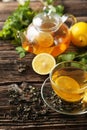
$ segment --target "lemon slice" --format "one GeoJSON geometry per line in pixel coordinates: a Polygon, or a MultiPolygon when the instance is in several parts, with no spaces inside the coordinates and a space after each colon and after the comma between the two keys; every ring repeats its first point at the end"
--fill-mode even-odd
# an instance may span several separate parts
{"type": "Polygon", "coordinates": [[[72,78],[68,76],[62,76],[58,77],[56,80],[55,78],[56,87],[54,84],[53,88],[56,94],[66,101],[71,102],[79,101],[82,97],[82,95],[80,95],[79,90],[80,90],[80,86],[77,81],[72,78]]]}
{"type": "Polygon", "coordinates": [[[50,47],[53,43],[54,40],[51,34],[47,32],[40,32],[38,36],[36,38],[37,43],[41,46],[44,47],[50,47]]]}
{"type": "Polygon", "coordinates": [[[33,60],[32,63],[32,67],[35,72],[41,75],[45,75],[49,74],[51,70],[56,64],[55,58],[51,55],[47,53],[41,53],[37,55],[36,55],[33,60]]]}
{"type": "Polygon", "coordinates": [[[75,92],[76,91],[81,88],[80,87],[80,86],[77,81],[72,78],[68,76],[61,76],[57,78],[55,82],[60,88],[61,89],[65,91],[75,92]]]}

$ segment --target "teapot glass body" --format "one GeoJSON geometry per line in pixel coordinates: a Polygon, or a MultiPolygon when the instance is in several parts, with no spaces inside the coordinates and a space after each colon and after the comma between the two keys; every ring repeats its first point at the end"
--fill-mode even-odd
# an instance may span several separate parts
{"type": "Polygon", "coordinates": [[[68,26],[62,21],[68,19],[66,17],[62,17],[65,19],[62,20],[61,17],[54,13],[50,14],[50,15],[43,13],[42,13],[40,14],[35,17],[34,16],[33,22],[29,25],[27,29],[24,33],[22,39],[22,47],[27,51],[35,54],[44,53],[48,53],[54,56],[56,56],[64,52],[68,47],[70,43],[70,34],[68,26]]]}

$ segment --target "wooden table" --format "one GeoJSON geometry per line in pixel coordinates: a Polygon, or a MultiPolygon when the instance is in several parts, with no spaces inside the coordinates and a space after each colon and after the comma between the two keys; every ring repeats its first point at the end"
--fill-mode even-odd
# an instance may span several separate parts
{"type": "MultiPolygon", "coordinates": [[[[11,107],[9,104],[8,99],[9,95],[8,94],[8,86],[14,84],[20,85],[21,84],[24,82],[26,82],[36,87],[40,90],[41,86],[43,82],[47,76],[41,76],[35,73],[32,69],[31,65],[32,59],[34,56],[34,55],[29,53],[27,56],[22,59],[20,59],[18,54],[16,53],[15,48],[11,43],[11,41],[10,39],[5,41],[1,40],[0,41],[0,130],[21,130],[23,129],[28,130],[32,129],[32,130],[36,128],[37,129],[44,130],[42,129],[49,130],[65,130],[83,130],[87,129],[87,114],[75,116],[69,116],[60,114],[54,111],[49,108],[49,112],[46,116],[48,120],[43,120],[43,116],[40,116],[38,119],[34,120],[28,120],[24,122],[20,121],[12,121],[11,117],[9,115],[8,117],[9,110],[10,112],[11,107]],[[28,67],[27,72],[26,69],[22,72],[20,72],[20,64],[24,65],[28,67]]],[[[77,17],[78,21],[83,21],[87,22],[87,0],[62,0],[56,2],[63,4],[65,7],[65,12],[70,13],[71,13],[77,17]]],[[[8,3],[4,3],[0,2],[0,29],[2,28],[3,24],[6,19],[17,7],[17,2],[8,3]]],[[[31,7],[37,9],[40,7],[40,3],[38,2],[32,2],[31,5],[31,7]]]]}

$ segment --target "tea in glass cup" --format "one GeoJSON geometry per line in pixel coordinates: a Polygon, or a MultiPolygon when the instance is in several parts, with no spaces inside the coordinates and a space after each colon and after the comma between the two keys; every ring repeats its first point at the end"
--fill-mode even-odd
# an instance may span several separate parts
{"type": "Polygon", "coordinates": [[[67,107],[72,107],[72,104],[78,104],[76,105],[81,104],[79,105],[83,104],[83,100],[85,93],[87,90],[87,66],[85,66],[82,64],[78,62],[74,61],[69,61],[67,62],[62,62],[56,65],[53,69],[50,74],[50,79],[51,85],[53,90],[56,94],[61,100],[61,102],[65,102],[67,105],[67,103],[71,105],[67,107]]]}

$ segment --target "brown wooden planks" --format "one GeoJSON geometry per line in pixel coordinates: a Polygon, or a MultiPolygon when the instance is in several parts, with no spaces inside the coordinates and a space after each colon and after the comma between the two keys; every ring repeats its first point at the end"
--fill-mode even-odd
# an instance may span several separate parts
{"type": "MultiPolygon", "coordinates": [[[[11,108],[9,105],[8,98],[9,100],[8,89],[8,85],[15,83],[19,84],[23,82],[28,82],[32,85],[34,85],[40,89],[42,84],[42,83],[47,76],[41,76],[35,73],[32,69],[31,63],[34,56],[33,54],[27,54],[26,57],[21,60],[15,50],[15,47],[11,44],[11,40],[5,40],[7,41],[0,40],[0,129],[3,130],[32,130],[36,129],[41,130],[64,130],[75,130],[79,129],[82,130],[87,129],[87,114],[78,116],[70,116],[62,115],[53,111],[54,110],[49,109],[49,114],[47,115],[48,119],[49,120],[43,120],[43,117],[41,117],[35,121],[31,120],[24,122],[21,121],[13,122],[11,118],[8,114],[11,108]],[[25,65],[26,65],[28,70],[26,70],[22,73],[21,74],[18,70],[20,66],[20,64],[25,65]]],[[[60,1],[56,1],[58,5],[62,3],[65,7],[65,13],[70,13],[74,14],[77,18],[78,21],[86,21],[87,23],[87,0],[62,0],[60,1]]],[[[3,26],[4,22],[9,15],[16,9],[18,4],[16,2],[12,3],[4,3],[0,2],[0,30],[3,26]]],[[[33,2],[32,1],[31,6],[33,9],[37,9],[42,8],[42,5],[38,2],[33,2]]]]}

